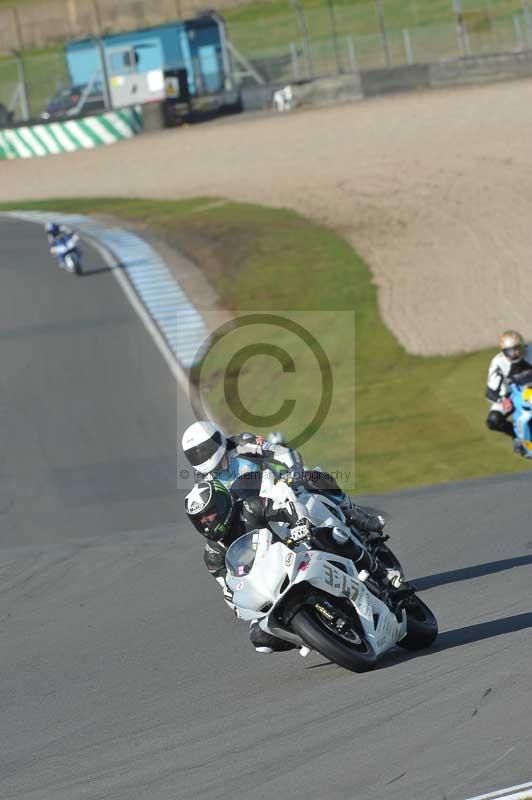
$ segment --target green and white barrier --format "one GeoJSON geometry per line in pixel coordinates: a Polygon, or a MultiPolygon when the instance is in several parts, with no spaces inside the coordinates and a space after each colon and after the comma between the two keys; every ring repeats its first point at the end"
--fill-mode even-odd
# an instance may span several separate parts
{"type": "Polygon", "coordinates": [[[131,138],[142,131],[142,112],[134,108],[129,108],[74,120],[61,121],[0,130],[0,159],[30,158],[88,149],[131,138]]]}

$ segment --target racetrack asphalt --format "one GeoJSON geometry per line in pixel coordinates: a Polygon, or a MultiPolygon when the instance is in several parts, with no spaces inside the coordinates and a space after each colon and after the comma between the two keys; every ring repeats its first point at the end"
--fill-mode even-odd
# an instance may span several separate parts
{"type": "Polygon", "coordinates": [[[313,654],[304,660],[294,653],[257,657],[248,641],[245,624],[234,619],[202,563],[202,542],[183,524],[182,495],[175,493],[176,386],[162,358],[99,257],[85,245],[87,276],[79,279],[59,271],[48,254],[43,232],[33,225],[0,220],[0,797],[4,800],[149,800],[339,798],[413,800],[455,800],[531,779],[532,540],[529,474],[412,490],[364,500],[388,514],[392,544],[438,616],[442,633],[436,646],[420,656],[394,651],[373,674],[354,675],[313,654]]]}

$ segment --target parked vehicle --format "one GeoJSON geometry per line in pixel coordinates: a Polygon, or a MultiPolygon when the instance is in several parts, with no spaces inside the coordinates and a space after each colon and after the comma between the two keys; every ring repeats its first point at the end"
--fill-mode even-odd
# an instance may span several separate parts
{"type": "Polygon", "coordinates": [[[13,112],[9,110],[4,104],[0,103],[0,129],[6,127],[12,123],[13,117],[13,112]]]}
{"type": "Polygon", "coordinates": [[[40,120],[50,120],[61,119],[83,113],[98,113],[105,110],[105,102],[101,84],[94,84],[91,88],[87,83],[59,89],[46,106],[40,115],[40,120]]]}

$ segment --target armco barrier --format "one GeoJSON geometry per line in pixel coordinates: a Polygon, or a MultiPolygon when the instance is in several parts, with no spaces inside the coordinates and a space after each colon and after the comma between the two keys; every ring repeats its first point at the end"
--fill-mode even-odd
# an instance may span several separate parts
{"type": "Polygon", "coordinates": [[[243,89],[241,93],[242,108],[246,111],[251,111],[272,108],[273,96],[276,90],[282,89],[285,85],[290,85],[293,93],[293,107],[318,106],[325,106],[333,104],[359,100],[363,99],[360,74],[355,72],[350,74],[297,82],[288,82],[243,89]]]}
{"type": "Polygon", "coordinates": [[[242,90],[242,103],[245,110],[272,109],[274,92],[288,85],[292,88],[293,100],[292,107],[311,105],[320,106],[392,93],[483,83],[532,77],[532,49],[524,52],[491,54],[452,59],[431,63],[364,71],[340,76],[280,84],[274,84],[242,90]]]}
{"type": "Polygon", "coordinates": [[[371,70],[361,72],[361,82],[362,92],[365,97],[371,97],[391,93],[410,91],[429,88],[429,65],[422,65],[403,66],[392,68],[371,70]]]}
{"type": "Polygon", "coordinates": [[[532,76],[532,50],[514,53],[502,53],[448,60],[437,63],[430,64],[430,84],[432,88],[514,79],[532,76]]]}
{"type": "Polygon", "coordinates": [[[106,112],[99,115],[70,120],[0,130],[0,159],[30,158],[94,148],[131,138],[142,131],[142,112],[134,107],[112,112],[106,112]]]}

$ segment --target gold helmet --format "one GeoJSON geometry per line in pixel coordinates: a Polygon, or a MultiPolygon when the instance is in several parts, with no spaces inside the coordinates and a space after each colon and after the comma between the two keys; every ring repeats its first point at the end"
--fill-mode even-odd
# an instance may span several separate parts
{"type": "Polygon", "coordinates": [[[510,330],[501,334],[499,341],[499,346],[504,355],[512,362],[518,362],[522,357],[524,352],[525,344],[524,340],[521,334],[516,331],[510,330]]]}

